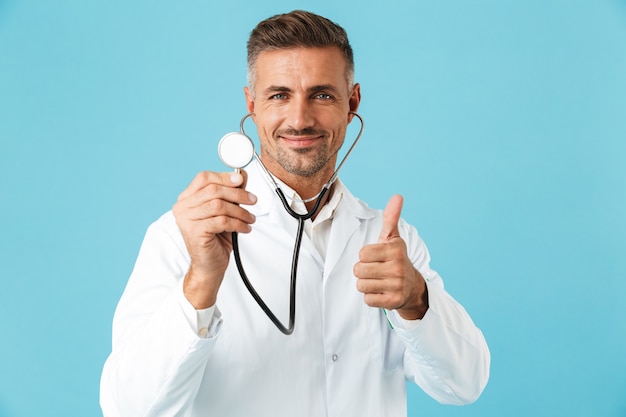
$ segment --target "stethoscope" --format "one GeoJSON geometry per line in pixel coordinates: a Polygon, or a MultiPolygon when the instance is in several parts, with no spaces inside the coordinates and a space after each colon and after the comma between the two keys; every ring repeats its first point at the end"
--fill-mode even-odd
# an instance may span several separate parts
{"type": "Polygon", "coordinates": [[[361,126],[355,139],[329,180],[322,188],[317,195],[306,200],[300,200],[304,203],[315,201],[314,207],[308,212],[304,214],[298,213],[291,208],[284,193],[272,175],[262,162],[255,150],[253,142],[245,132],[244,122],[255,113],[249,113],[242,118],[240,124],[240,132],[232,132],[223,136],[218,145],[218,154],[223,163],[237,172],[255,159],[261,168],[268,185],[275,191],[287,213],[298,221],[298,227],[293,254],[291,267],[290,296],[289,323],[287,327],[280,321],[263,300],[254,288],[248,278],[242,265],[238,242],[238,232],[232,232],[233,255],[240,276],[244,284],[256,302],[280,331],[286,335],[291,335],[294,329],[295,319],[296,280],[298,261],[304,229],[304,222],[313,217],[320,207],[321,203],[331,186],[337,178],[340,170],[360,139],[364,126],[363,119],[355,112],[349,112],[359,119],[361,126]]]}

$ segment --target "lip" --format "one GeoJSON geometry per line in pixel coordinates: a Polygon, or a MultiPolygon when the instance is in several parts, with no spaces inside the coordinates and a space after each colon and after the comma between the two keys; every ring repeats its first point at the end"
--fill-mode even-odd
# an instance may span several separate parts
{"type": "Polygon", "coordinates": [[[290,146],[299,148],[312,146],[313,144],[321,138],[321,136],[279,136],[283,141],[290,146]]]}

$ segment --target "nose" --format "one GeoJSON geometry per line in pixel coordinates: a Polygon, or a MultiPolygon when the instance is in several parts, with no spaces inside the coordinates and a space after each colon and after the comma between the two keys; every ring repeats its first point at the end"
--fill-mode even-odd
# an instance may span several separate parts
{"type": "Polygon", "coordinates": [[[313,108],[309,99],[305,97],[293,97],[289,104],[286,123],[291,128],[300,131],[314,126],[315,120],[313,108]]]}

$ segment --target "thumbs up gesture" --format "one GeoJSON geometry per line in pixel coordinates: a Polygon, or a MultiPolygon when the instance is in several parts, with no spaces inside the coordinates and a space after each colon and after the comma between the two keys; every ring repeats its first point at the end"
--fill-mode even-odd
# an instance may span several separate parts
{"type": "Polygon", "coordinates": [[[383,226],[377,243],[364,246],[359,253],[359,262],[354,265],[354,273],[357,278],[357,290],[363,293],[365,303],[370,306],[396,310],[405,319],[409,320],[422,319],[428,308],[427,287],[421,274],[415,269],[407,255],[407,247],[398,230],[398,223],[400,218],[403,202],[402,196],[394,195],[389,201],[383,213],[383,226]]]}

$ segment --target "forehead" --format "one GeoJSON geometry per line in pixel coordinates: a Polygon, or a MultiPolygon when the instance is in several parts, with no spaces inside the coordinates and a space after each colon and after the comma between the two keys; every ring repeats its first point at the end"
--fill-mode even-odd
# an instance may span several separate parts
{"type": "Polygon", "coordinates": [[[256,87],[262,89],[270,85],[282,85],[288,87],[309,86],[314,85],[329,84],[339,88],[347,87],[346,72],[346,60],[338,47],[331,46],[319,48],[294,48],[264,51],[259,54],[256,64],[256,87]]]}

